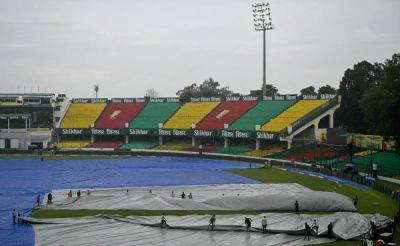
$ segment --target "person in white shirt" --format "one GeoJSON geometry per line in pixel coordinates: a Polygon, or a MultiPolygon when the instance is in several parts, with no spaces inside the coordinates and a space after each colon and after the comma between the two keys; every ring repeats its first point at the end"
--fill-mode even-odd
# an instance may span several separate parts
{"type": "Polygon", "coordinates": [[[312,225],[312,227],[311,227],[316,233],[317,235],[318,233],[319,225],[318,224],[318,220],[316,219],[314,219],[312,225]]]}
{"type": "Polygon", "coordinates": [[[267,220],[265,215],[262,219],[261,224],[262,222],[262,227],[263,233],[266,233],[268,231],[266,230],[267,224],[267,220]]]}

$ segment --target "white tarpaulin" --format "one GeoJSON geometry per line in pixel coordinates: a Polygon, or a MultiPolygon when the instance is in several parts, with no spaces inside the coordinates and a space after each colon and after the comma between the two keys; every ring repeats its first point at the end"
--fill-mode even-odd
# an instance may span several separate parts
{"type": "Polygon", "coordinates": [[[68,190],[55,190],[52,192],[53,196],[53,205],[44,205],[46,209],[121,209],[144,210],[246,210],[269,211],[293,211],[295,202],[297,199],[301,211],[356,211],[351,198],[332,192],[323,192],[313,191],[303,186],[296,184],[227,184],[225,185],[200,185],[165,187],[150,187],[122,189],[102,189],[90,190],[90,195],[87,194],[87,189],[81,189],[82,197],[76,198],[76,190],[73,191],[75,197],[69,198],[67,196],[68,190]],[[181,198],[182,191],[186,194],[186,199],[181,198]],[[191,192],[193,199],[188,199],[191,192]]]}
{"type": "Polygon", "coordinates": [[[289,213],[285,214],[271,213],[256,215],[217,215],[215,230],[211,231],[208,225],[209,215],[171,216],[166,216],[168,227],[160,229],[160,217],[140,217],[134,216],[125,218],[117,216],[99,216],[79,218],[55,219],[31,219],[34,226],[36,245],[43,245],[172,245],[286,245],[302,245],[332,242],[335,238],[344,239],[360,239],[363,235],[368,233],[370,219],[380,226],[390,221],[386,217],[377,215],[364,215],[348,212],[339,212],[334,214],[324,215],[309,215],[289,213]],[[304,240],[304,222],[312,224],[313,219],[317,219],[319,226],[318,232],[313,231],[310,240],[304,240]],[[268,221],[267,234],[261,233],[261,218],[266,215],[268,221]],[[245,231],[244,216],[252,218],[252,227],[250,231],[245,231]],[[327,228],[329,222],[333,222],[333,238],[326,238],[327,228]]]}

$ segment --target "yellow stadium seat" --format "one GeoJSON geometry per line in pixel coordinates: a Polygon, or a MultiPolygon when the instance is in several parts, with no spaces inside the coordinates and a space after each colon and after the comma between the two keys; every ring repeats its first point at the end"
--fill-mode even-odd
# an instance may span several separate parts
{"type": "Polygon", "coordinates": [[[326,103],[329,100],[325,100],[319,99],[321,100],[301,100],[296,103],[275,118],[272,119],[268,122],[262,126],[261,131],[275,132],[279,132],[283,130],[288,126],[292,124],[312,111],[326,103]]]}
{"type": "Polygon", "coordinates": [[[192,147],[190,143],[169,143],[171,144],[160,145],[153,148],[153,149],[158,150],[173,150],[178,151],[192,147]]]}
{"type": "Polygon", "coordinates": [[[165,123],[163,127],[165,129],[191,129],[193,124],[197,124],[199,122],[217,106],[220,102],[190,102],[185,104],[165,123]]]}
{"type": "Polygon", "coordinates": [[[69,108],[66,115],[61,123],[60,128],[89,128],[91,124],[95,122],[97,118],[98,118],[105,107],[107,103],[73,103],[69,108]]]}

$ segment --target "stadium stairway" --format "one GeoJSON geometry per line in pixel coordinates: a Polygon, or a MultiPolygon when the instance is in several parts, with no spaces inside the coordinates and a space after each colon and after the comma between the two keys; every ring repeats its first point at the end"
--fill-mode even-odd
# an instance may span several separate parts
{"type": "Polygon", "coordinates": [[[155,129],[159,127],[159,123],[163,123],[167,121],[171,116],[173,114],[178,110],[181,105],[180,103],[167,102],[163,103],[155,102],[149,102],[135,118],[131,121],[129,126],[130,128],[149,129],[155,129]]]}
{"type": "Polygon", "coordinates": [[[219,104],[212,112],[203,119],[201,121],[196,127],[196,129],[213,130],[220,130],[224,129],[224,124],[230,124],[240,117],[246,112],[257,104],[257,101],[224,101],[219,104]]]}
{"type": "Polygon", "coordinates": [[[233,130],[254,131],[256,125],[261,125],[268,121],[282,112],[295,103],[295,100],[279,100],[275,101],[260,101],[259,103],[249,110],[241,117],[236,120],[232,124],[228,129],[233,130]]]}
{"type": "Polygon", "coordinates": [[[106,106],[106,103],[72,103],[69,108],[65,116],[60,125],[60,128],[89,128],[96,120],[100,115],[106,106]]]}
{"type": "Polygon", "coordinates": [[[306,115],[324,104],[328,102],[328,100],[320,99],[313,100],[301,100],[299,101],[276,117],[272,119],[261,127],[261,131],[274,132],[280,132],[288,126],[292,124],[306,115]]]}
{"type": "Polygon", "coordinates": [[[134,103],[109,103],[106,107],[101,115],[96,122],[95,125],[96,128],[115,128],[113,129],[125,128],[125,123],[128,123],[138,114],[145,104],[145,103],[140,102],[134,103]]]}
{"type": "Polygon", "coordinates": [[[188,102],[181,107],[163,126],[164,129],[191,129],[193,124],[197,124],[200,121],[207,115],[216,107],[218,106],[219,102],[188,102]]]}

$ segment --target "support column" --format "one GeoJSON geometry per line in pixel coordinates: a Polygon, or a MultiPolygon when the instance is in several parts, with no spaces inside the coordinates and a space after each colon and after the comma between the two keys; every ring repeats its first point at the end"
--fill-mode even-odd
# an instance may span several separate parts
{"type": "Polygon", "coordinates": [[[196,145],[196,140],[194,136],[192,136],[192,147],[195,147],[196,145]]]}
{"type": "Polygon", "coordinates": [[[334,113],[333,112],[329,114],[329,128],[333,128],[334,126],[334,113]]]}
{"type": "Polygon", "coordinates": [[[292,141],[292,139],[288,139],[287,141],[287,145],[288,149],[291,149],[292,141]]]}
{"type": "Polygon", "coordinates": [[[10,132],[10,120],[11,119],[7,118],[8,122],[8,132],[10,132]]]}
{"type": "Polygon", "coordinates": [[[229,142],[228,138],[224,138],[224,148],[228,148],[229,144],[229,142]]]}
{"type": "Polygon", "coordinates": [[[162,145],[163,143],[163,136],[159,136],[159,145],[162,145]]]}
{"type": "Polygon", "coordinates": [[[95,140],[95,136],[93,135],[91,135],[91,144],[93,144],[95,140]]]}
{"type": "Polygon", "coordinates": [[[255,149],[258,150],[260,149],[260,139],[256,139],[256,145],[255,149]]]}
{"type": "Polygon", "coordinates": [[[126,135],[125,138],[125,144],[128,144],[129,142],[129,135],[126,135]]]}
{"type": "Polygon", "coordinates": [[[314,139],[317,139],[317,132],[319,128],[318,127],[318,123],[317,123],[313,125],[314,127],[314,139]]]}

